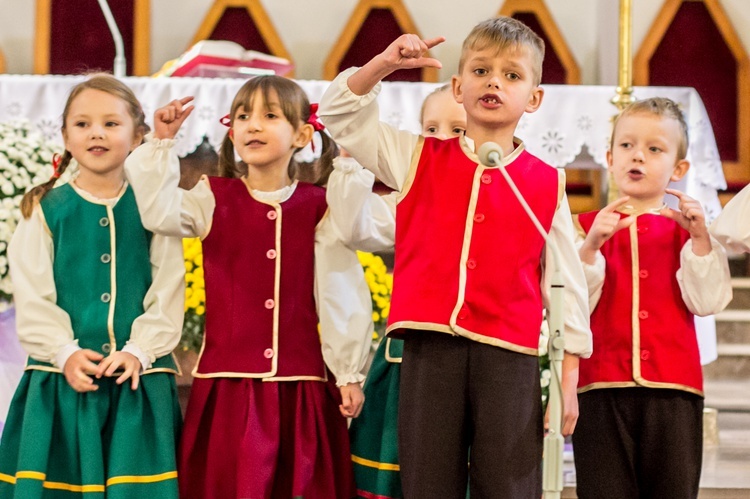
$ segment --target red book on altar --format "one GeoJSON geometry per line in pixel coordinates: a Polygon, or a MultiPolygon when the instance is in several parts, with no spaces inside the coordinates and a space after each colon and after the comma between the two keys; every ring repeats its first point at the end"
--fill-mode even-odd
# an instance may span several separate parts
{"type": "Polygon", "coordinates": [[[240,45],[234,42],[225,40],[203,40],[194,45],[177,60],[175,68],[169,76],[177,77],[186,76],[242,76],[266,74],[275,74],[283,76],[289,73],[294,67],[289,60],[252,50],[246,50],[240,45]]]}

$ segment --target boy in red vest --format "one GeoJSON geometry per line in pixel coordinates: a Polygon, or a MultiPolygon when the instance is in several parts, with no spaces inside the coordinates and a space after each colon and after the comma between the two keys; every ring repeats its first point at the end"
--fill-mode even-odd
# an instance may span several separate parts
{"type": "Polygon", "coordinates": [[[400,193],[397,209],[394,280],[388,335],[405,339],[399,405],[399,453],[405,498],[465,498],[468,477],[472,498],[538,498],[541,493],[541,464],[543,425],[538,360],[538,339],[548,285],[544,269],[552,266],[550,253],[497,168],[482,166],[475,152],[484,142],[494,141],[504,149],[503,164],[560,251],[566,283],[566,355],[564,363],[564,434],[572,433],[577,417],[576,393],[578,356],[590,356],[591,347],[585,279],[574,243],[574,230],[564,190],[564,174],[529,154],[513,133],[524,112],[534,112],[542,102],[543,90],[539,87],[544,49],[543,41],[522,23],[509,18],[494,18],[477,25],[464,42],[458,73],[452,80],[454,97],[467,111],[466,135],[443,141],[414,135],[378,122],[377,96],[381,79],[399,69],[441,65],[424,53],[445,39],[422,40],[414,35],[404,35],[360,69],[353,68],[340,74],[323,97],[319,113],[333,135],[359,162],[400,193]]]}
{"type": "Polygon", "coordinates": [[[709,236],[700,204],[681,192],[667,188],[670,181],[678,181],[687,171],[687,124],[675,102],[661,97],[636,102],[623,111],[615,123],[607,159],[611,174],[622,197],[600,211],[578,215],[583,242],[580,251],[589,286],[594,354],[580,363],[579,382],[580,419],[573,438],[578,497],[624,499],[644,497],[694,498],[698,496],[702,457],[703,386],[698,344],[694,324],[694,314],[701,316],[717,313],[727,305],[732,296],[727,258],[721,246],[709,236]],[[680,210],[672,210],[664,204],[664,192],[678,197],[680,210]]]}

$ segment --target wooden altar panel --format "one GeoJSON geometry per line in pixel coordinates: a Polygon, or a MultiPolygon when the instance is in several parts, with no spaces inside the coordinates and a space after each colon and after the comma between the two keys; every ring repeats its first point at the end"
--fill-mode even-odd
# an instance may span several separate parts
{"type": "Polygon", "coordinates": [[[5,73],[6,69],[6,66],[5,57],[3,52],[0,48],[0,73],[5,73]]]}
{"type": "Polygon", "coordinates": [[[696,88],[704,101],[716,138],[718,148],[730,192],[736,192],[750,182],[750,87],[750,61],[719,0],[667,0],[634,59],[634,84],[642,85],[690,86],[696,88]]]}
{"type": "MultiPolygon", "coordinates": [[[[230,40],[242,45],[245,49],[254,50],[287,59],[293,63],[292,59],[285,47],[264,8],[259,0],[215,0],[203,20],[191,42],[191,46],[199,41],[208,39],[215,40],[230,40]]],[[[293,71],[286,76],[294,77],[293,71]]]]}
{"type": "Polygon", "coordinates": [[[543,70],[542,83],[553,84],[580,84],[580,68],[546,5],[543,0],[506,0],[497,15],[512,17],[522,22],[531,28],[545,43],[545,58],[543,64],[543,70]]]}
{"type": "MultiPolygon", "coordinates": [[[[100,70],[112,72],[115,53],[115,46],[104,16],[97,0],[37,0],[34,69],[36,74],[75,74],[100,70]],[[81,23],[85,22],[86,29],[80,29],[81,23]]],[[[122,36],[125,52],[127,74],[144,75],[149,74],[150,26],[150,0],[119,0],[109,3],[111,10],[122,36]]]]}
{"type": "MultiPolygon", "coordinates": [[[[360,0],[343,31],[326,60],[323,71],[324,79],[332,80],[342,71],[353,66],[361,66],[388,47],[390,43],[404,33],[411,33],[421,36],[401,0],[360,0]]],[[[423,68],[397,71],[383,79],[389,81],[434,82],[438,81],[438,68],[423,68]]]]}

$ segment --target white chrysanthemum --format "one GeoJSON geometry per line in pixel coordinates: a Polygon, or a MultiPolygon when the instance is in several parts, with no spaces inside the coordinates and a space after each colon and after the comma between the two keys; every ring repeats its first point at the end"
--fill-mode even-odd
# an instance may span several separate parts
{"type": "MultiPolygon", "coordinates": [[[[0,124],[0,312],[6,309],[11,298],[12,288],[8,271],[7,246],[21,216],[20,205],[23,194],[33,187],[47,181],[53,172],[51,161],[54,153],[62,153],[62,148],[49,140],[27,120],[15,120],[0,124]]],[[[70,178],[75,170],[68,168],[60,183],[70,178]]]]}

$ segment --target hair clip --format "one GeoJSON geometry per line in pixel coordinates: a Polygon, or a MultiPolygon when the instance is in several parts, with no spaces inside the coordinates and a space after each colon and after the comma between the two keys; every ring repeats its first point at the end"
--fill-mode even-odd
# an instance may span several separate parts
{"type": "Polygon", "coordinates": [[[54,170],[50,180],[58,179],[61,174],[59,170],[60,166],[62,162],[62,156],[58,153],[54,153],[52,159],[52,165],[54,170]]]}
{"type": "Polygon", "coordinates": [[[231,125],[231,121],[230,114],[226,114],[226,115],[220,118],[219,121],[221,124],[227,127],[230,127],[231,125]]]}

